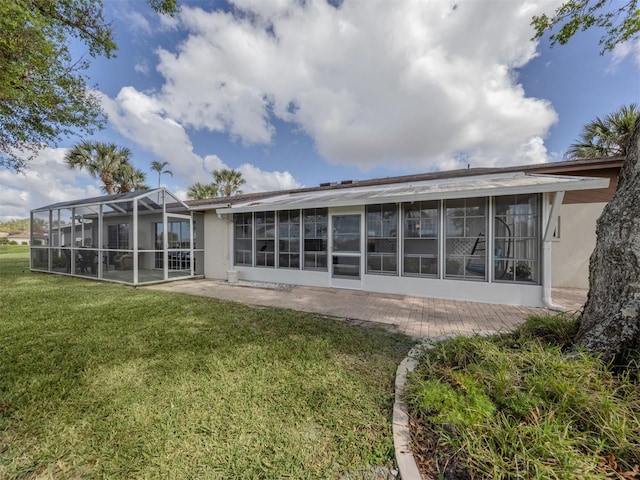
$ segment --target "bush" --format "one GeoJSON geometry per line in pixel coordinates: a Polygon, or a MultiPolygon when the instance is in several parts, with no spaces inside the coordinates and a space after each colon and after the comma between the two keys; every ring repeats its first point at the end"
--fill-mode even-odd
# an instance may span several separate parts
{"type": "Polygon", "coordinates": [[[564,316],[550,317],[535,316],[528,319],[514,334],[489,337],[456,338],[437,344],[423,355],[418,367],[410,378],[407,400],[416,423],[414,442],[418,458],[430,457],[423,465],[431,476],[443,475],[456,478],[552,478],[583,479],[611,477],[637,478],[633,474],[640,472],[640,399],[637,394],[640,384],[627,373],[616,374],[596,356],[577,351],[567,351],[579,321],[564,316]],[[433,467],[438,464],[449,465],[449,469],[433,467]]]}
{"type": "Polygon", "coordinates": [[[521,341],[525,341],[535,339],[542,341],[549,345],[555,345],[559,346],[563,349],[571,348],[574,344],[573,340],[578,331],[580,320],[578,316],[568,317],[564,314],[560,314],[555,316],[543,315],[531,315],[520,325],[516,329],[513,335],[516,340],[521,341]]]}

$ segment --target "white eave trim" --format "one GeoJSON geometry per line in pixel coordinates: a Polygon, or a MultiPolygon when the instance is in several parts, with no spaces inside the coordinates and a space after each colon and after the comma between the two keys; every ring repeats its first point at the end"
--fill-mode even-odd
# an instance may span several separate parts
{"type": "Polygon", "coordinates": [[[609,187],[609,178],[585,177],[537,174],[532,175],[519,172],[504,174],[477,176],[426,181],[409,184],[392,184],[364,187],[359,187],[280,195],[218,208],[217,213],[222,214],[306,208],[342,207],[373,204],[480,197],[597,189],[609,187]]]}

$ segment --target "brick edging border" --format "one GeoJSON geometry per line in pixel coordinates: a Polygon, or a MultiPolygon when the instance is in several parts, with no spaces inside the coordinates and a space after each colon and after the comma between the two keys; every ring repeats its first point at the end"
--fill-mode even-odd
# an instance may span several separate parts
{"type": "MultiPolygon", "coordinates": [[[[426,340],[414,346],[397,368],[395,382],[395,398],[393,407],[392,426],[396,462],[401,480],[423,480],[412,452],[407,404],[404,399],[406,387],[407,375],[415,370],[418,364],[417,358],[422,351],[433,348],[433,344],[453,337],[456,335],[446,335],[426,340]]],[[[495,331],[482,331],[473,333],[470,335],[491,335],[499,333],[495,331]]]]}

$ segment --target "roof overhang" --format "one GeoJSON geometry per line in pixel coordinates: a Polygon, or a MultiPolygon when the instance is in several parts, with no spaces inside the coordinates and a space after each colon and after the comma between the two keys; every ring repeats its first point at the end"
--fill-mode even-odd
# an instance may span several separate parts
{"type": "Polygon", "coordinates": [[[118,212],[127,213],[127,209],[118,205],[134,201],[138,201],[142,204],[144,208],[150,211],[162,211],[162,204],[164,201],[165,206],[182,210],[188,211],[189,207],[181,200],[163,187],[149,190],[141,190],[119,194],[68,201],[61,202],[34,209],[31,212],[35,213],[48,210],[78,208],[90,208],[97,214],[100,206],[107,206],[118,212]]]}
{"type": "Polygon", "coordinates": [[[370,187],[356,187],[331,191],[319,191],[277,195],[248,202],[225,206],[217,209],[218,214],[306,208],[343,207],[383,203],[390,203],[506,195],[540,193],[608,188],[609,178],[553,175],[516,173],[494,174],[398,184],[381,185],[370,187]]]}

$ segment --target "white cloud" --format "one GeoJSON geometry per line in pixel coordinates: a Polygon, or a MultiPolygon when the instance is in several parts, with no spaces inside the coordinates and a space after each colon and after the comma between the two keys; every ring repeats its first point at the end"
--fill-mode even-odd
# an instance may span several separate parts
{"type": "Polygon", "coordinates": [[[31,161],[29,169],[22,175],[9,170],[0,170],[0,221],[4,221],[17,218],[28,218],[30,210],[36,208],[63,201],[102,195],[97,183],[85,171],[71,170],[62,162],[68,149],[62,148],[48,148],[43,150],[31,161]]]}
{"type": "Polygon", "coordinates": [[[250,164],[243,164],[238,169],[247,183],[242,187],[242,191],[246,193],[252,192],[294,189],[303,186],[288,172],[280,172],[278,171],[266,172],[250,164]]]}
{"type": "MultiPolygon", "coordinates": [[[[170,168],[174,175],[173,182],[188,185],[198,182],[205,182],[213,181],[212,170],[230,168],[215,154],[202,157],[194,153],[192,143],[184,127],[167,115],[158,99],[151,95],[140,92],[132,87],[123,87],[114,100],[101,94],[103,107],[108,115],[110,122],[121,134],[152,153],[160,160],[169,162],[170,168]]],[[[294,188],[301,185],[287,172],[268,172],[249,164],[244,164],[240,169],[248,183],[243,190],[247,193],[268,190],[276,190],[294,188]]]]}
{"type": "MultiPolygon", "coordinates": [[[[526,0],[522,2],[457,0],[388,2],[383,0],[345,1],[337,9],[324,0],[232,0],[235,12],[207,11],[185,5],[177,17],[155,16],[153,29],[146,16],[117,9],[131,27],[145,35],[157,30],[185,31],[185,39],[174,50],[158,49],[157,66],[142,60],[134,68],[143,74],[155,67],[165,80],[157,91],[140,91],[131,86],[122,88],[115,98],[101,96],[113,128],[161,160],[169,161],[175,177],[170,182],[184,198],[185,187],[197,181],[209,181],[213,169],[229,167],[215,152],[203,156],[195,152],[190,130],[221,132],[245,144],[271,144],[276,136],[276,119],[292,123],[312,138],[317,149],[329,163],[357,165],[364,171],[378,165],[407,169],[438,169],[531,163],[549,159],[542,140],[557,117],[551,105],[545,100],[528,97],[513,72],[536,56],[530,23],[532,15],[552,10],[559,0],[526,0]]],[[[100,194],[98,183],[82,171],[70,171],[61,163],[65,149],[44,150],[25,176],[0,170],[0,219],[26,216],[29,209],[62,200],[100,194]]],[[[247,181],[244,191],[296,188],[299,184],[288,172],[266,171],[247,163],[240,168],[247,181]]],[[[640,40],[621,45],[614,51],[613,64],[631,56],[640,64],[640,40]]]]}
{"type": "Polygon", "coordinates": [[[123,87],[114,100],[102,94],[102,105],[109,118],[109,122],[125,137],[153,153],[159,159],[169,162],[174,176],[189,184],[201,181],[202,177],[208,173],[203,164],[202,158],[194,153],[192,143],[183,127],[164,113],[162,106],[153,96],[142,93],[131,87],[123,87]]]}
{"type": "Polygon", "coordinates": [[[147,35],[152,34],[152,28],[150,23],[144,15],[138,11],[134,9],[125,7],[125,8],[120,9],[120,15],[125,18],[128,25],[131,31],[137,33],[143,33],[147,35]]]}
{"type": "Polygon", "coordinates": [[[147,95],[170,117],[186,127],[224,133],[247,144],[270,144],[275,136],[274,118],[293,122],[314,139],[317,149],[330,163],[359,165],[363,170],[382,164],[424,168],[441,167],[441,161],[451,162],[459,152],[474,156],[482,164],[512,164],[546,160],[545,148],[527,149],[544,137],[557,117],[549,101],[527,97],[512,70],[525,64],[536,55],[530,23],[531,16],[551,8],[557,1],[527,2],[484,1],[398,2],[345,2],[337,9],[323,0],[297,1],[235,0],[236,13],[204,10],[185,6],[179,19],[189,35],[172,53],[160,48],[158,70],[166,79],[161,91],[147,95]],[[524,148],[528,155],[519,158],[524,148]]]}
{"type": "Polygon", "coordinates": [[[139,73],[146,75],[150,72],[149,66],[147,61],[146,59],[139,62],[134,66],[134,70],[139,73]]]}
{"type": "Polygon", "coordinates": [[[608,69],[609,74],[615,72],[619,64],[626,59],[630,57],[635,64],[640,67],[640,37],[617,45],[613,51],[611,63],[608,69]]]}

